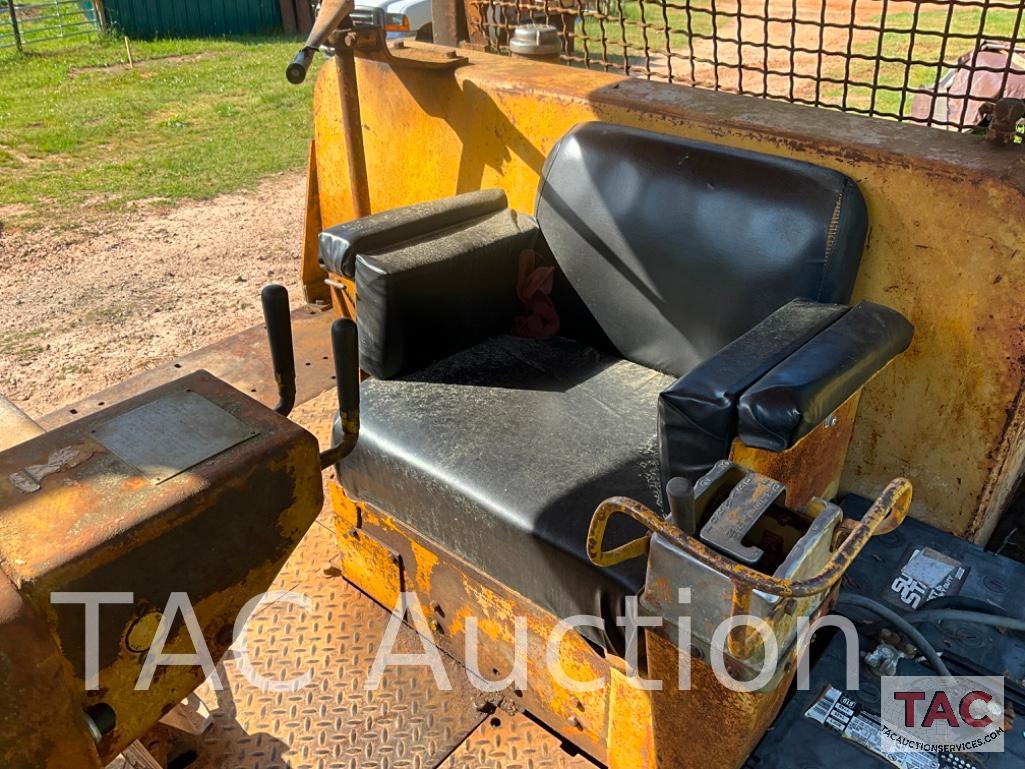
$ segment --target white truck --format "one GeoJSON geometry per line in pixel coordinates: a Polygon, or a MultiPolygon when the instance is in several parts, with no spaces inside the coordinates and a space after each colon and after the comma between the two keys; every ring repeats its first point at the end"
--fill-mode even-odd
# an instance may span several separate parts
{"type": "Polygon", "coordinates": [[[432,20],[430,0],[360,0],[351,14],[353,21],[356,25],[373,25],[382,27],[389,39],[400,37],[415,36],[417,40],[432,41],[432,20]]]}

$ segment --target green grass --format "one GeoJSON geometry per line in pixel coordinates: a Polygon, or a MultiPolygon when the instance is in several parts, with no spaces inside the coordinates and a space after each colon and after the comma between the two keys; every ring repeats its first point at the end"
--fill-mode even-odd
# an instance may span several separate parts
{"type": "MultiPolygon", "coordinates": [[[[590,59],[601,60],[603,53],[600,41],[603,36],[607,42],[608,60],[622,68],[624,60],[628,58],[631,65],[644,69],[646,48],[656,56],[667,49],[684,57],[688,55],[691,35],[711,35],[713,31],[712,14],[704,11],[711,9],[712,0],[689,0],[690,13],[682,9],[668,6],[657,0],[606,0],[597,5],[609,18],[603,20],[586,14],[577,21],[577,34],[581,38],[576,45],[578,55],[583,56],[585,51],[584,37],[588,38],[586,45],[590,59]]],[[[687,66],[686,61],[673,58],[674,72],[679,76],[687,66]]],[[[725,22],[726,15],[720,11],[716,15],[719,22],[725,22]]]]}
{"type": "Polygon", "coordinates": [[[288,85],[282,73],[299,45],[294,39],[275,38],[132,41],[133,69],[129,68],[122,39],[83,40],[67,50],[37,48],[23,55],[0,52],[0,208],[2,218],[20,225],[75,223],[93,210],[116,211],[142,199],[170,204],[183,199],[204,198],[250,186],[266,175],[303,166],[311,133],[311,87],[288,85]]]}
{"type": "MultiPolygon", "coordinates": [[[[940,57],[943,47],[943,35],[947,22],[947,10],[919,12],[917,19],[913,13],[888,14],[886,21],[886,30],[879,41],[860,43],[853,48],[855,53],[875,57],[880,49],[884,57],[934,62],[931,66],[911,65],[908,80],[909,88],[930,86],[946,73],[948,66],[940,66],[940,57]],[[907,30],[916,29],[916,35],[892,30],[907,30]]],[[[1023,37],[1025,28],[1016,30],[1018,11],[1007,9],[990,9],[983,20],[981,9],[961,7],[953,10],[950,29],[953,33],[977,36],[979,40],[996,37],[1023,37]]],[[[882,62],[879,66],[879,76],[875,77],[875,63],[855,60],[851,63],[849,81],[876,83],[903,88],[907,65],[895,62],[882,62]]],[[[886,89],[875,89],[874,111],[906,116],[911,111],[911,97],[886,89]]],[[[868,110],[872,105],[872,87],[856,86],[848,90],[847,105],[868,110]]],[[[944,57],[949,64],[975,47],[972,40],[953,38],[947,44],[944,57]]],[[[829,103],[839,103],[843,96],[840,86],[823,87],[823,99],[829,103]]],[[[844,78],[844,69],[835,67],[830,75],[844,78]]],[[[868,23],[878,25],[880,21],[878,17],[868,23]]]]}

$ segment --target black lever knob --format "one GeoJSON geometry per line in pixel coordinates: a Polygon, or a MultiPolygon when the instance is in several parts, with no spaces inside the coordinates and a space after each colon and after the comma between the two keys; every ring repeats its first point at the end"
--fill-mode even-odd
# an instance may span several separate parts
{"type": "Polygon", "coordinates": [[[333,322],[331,329],[332,350],[334,359],[339,412],[342,435],[340,443],[321,453],[321,466],[325,469],[337,463],[354,449],[358,438],[360,425],[359,412],[359,399],[360,387],[358,333],[356,322],[348,318],[339,318],[333,322]]]}
{"type": "Polygon", "coordinates": [[[278,413],[287,416],[294,406],[296,395],[296,375],[290,314],[287,288],[281,285],[271,284],[264,287],[261,292],[261,300],[267,332],[273,368],[279,397],[279,401],[274,410],[278,413]]]}
{"type": "Polygon", "coordinates": [[[677,476],[671,479],[666,486],[666,491],[672,522],[683,532],[692,535],[696,534],[697,526],[693,484],[686,478],[677,476]]]}
{"type": "Polygon", "coordinates": [[[314,57],[315,49],[303,47],[297,54],[293,60],[286,69],[286,79],[295,86],[301,84],[305,81],[310,66],[314,57]]]}
{"type": "Polygon", "coordinates": [[[348,412],[359,412],[359,381],[358,332],[356,322],[347,318],[340,318],[334,321],[331,328],[332,346],[335,368],[339,410],[343,415],[348,412]]]}

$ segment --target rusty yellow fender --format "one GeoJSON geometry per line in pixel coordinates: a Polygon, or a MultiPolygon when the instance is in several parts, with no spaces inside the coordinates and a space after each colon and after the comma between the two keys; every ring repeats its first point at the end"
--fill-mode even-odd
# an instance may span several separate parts
{"type": "Polygon", "coordinates": [[[311,434],[202,370],[0,452],[0,765],[6,769],[94,769],[107,764],[195,688],[207,674],[201,666],[160,663],[144,690],[136,689],[149,653],[195,655],[203,644],[214,661],[230,646],[240,610],[268,586],[321,509],[323,498],[317,442],[311,434]],[[194,625],[189,624],[181,595],[193,612],[194,625]],[[183,606],[173,617],[167,606],[183,606]],[[96,600],[91,620],[87,601],[96,600]]]}

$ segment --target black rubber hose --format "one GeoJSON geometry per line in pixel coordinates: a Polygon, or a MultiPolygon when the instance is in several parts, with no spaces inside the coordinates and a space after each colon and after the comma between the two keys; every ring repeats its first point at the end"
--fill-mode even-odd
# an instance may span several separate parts
{"type": "Polygon", "coordinates": [[[943,676],[952,677],[951,672],[941,658],[936,650],[920,631],[899,614],[883,604],[868,597],[852,593],[841,593],[837,603],[837,607],[850,606],[868,611],[884,619],[911,641],[926,658],[934,669],[943,676]]]}
{"type": "Polygon", "coordinates": [[[930,599],[918,607],[918,611],[935,610],[946,610],[951,609],[1007,616],[1008,612],[1005,608],[982,600],[960,595],[945,595],[930,599]]]}
{"type": "Polygon", "coordinates": [[[1019,632],[1025,632],[1025,620],[1004,615],[951,609],[938,609],[934,610],[923,610],[907,615],[904,619],[914,625],[934,622],[952,621],[984,625],[1019,632]]]}

